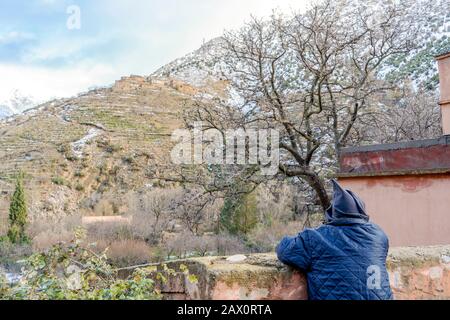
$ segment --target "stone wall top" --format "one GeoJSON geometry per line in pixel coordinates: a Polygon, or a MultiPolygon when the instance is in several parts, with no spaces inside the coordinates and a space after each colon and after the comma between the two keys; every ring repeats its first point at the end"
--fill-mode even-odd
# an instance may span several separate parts
{"type": "MultiPolygon", "coordinates": [[[[176,269],[182,264],[187,266],[191,274],[196,275],[199,281],[192,283],[181,274],[162,286],[161,290],[166,299],[211,299],[240,300],[253,299],[257,300],[272,299],[291,299],[296,300],[307,299],[307,288],[305,275],[300,272],[286,266],[279,262],[274,253],[266,254],[240,255],[228,257],[210,257],[194,258],[168,263],[168,267],[176,269]]],[[[392,288],[396,299],[450,299],[450,245],[445,246],[392,248],[390,252],[387,263],[392,288]]]]}

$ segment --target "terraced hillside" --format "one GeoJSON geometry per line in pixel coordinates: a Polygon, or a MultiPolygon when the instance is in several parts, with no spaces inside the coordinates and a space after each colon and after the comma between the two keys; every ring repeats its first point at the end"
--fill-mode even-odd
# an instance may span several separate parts
{"type": "Polygon", "coordinates": [[[25,113],[0,122],[0,234],[4,233],[6,228],[9,199],[14,187],[14,177],[21,169],[26,175],[26,186],[31,218],[36,219],[43,215],[63,215],[67,214],[100,215],[120,214],[124,209],[127,192],[149,187],[152,183],[147,174],[152,169],[170,153],[170,135],[173,130],[181,126],[180,112],[187,107],[198,89],[178,81],[129,76],[118,81],[110,88],[98,89],[74,98],[49,102],[25,113]]]}

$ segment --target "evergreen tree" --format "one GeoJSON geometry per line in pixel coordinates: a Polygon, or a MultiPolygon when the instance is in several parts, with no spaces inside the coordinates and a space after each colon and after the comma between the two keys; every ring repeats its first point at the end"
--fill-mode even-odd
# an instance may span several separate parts
{"type": "Polygon", "coordinates": [[[9,211],[9,225],[8,236],[9,240],[13,243],[21,243],[27,241],[27,238],[25,233],[25,229],[27,222],[27,211],[25,198],[25,194],[23,184],[23,175],[21,172],[17,177],[15,190],[11,200],[9,211]]]}
{"type": "Polygon", "coordinates": [[[247,194],[244,194],[237,196],[225,198],[224,205],[221,211],[220,220],[222,228],[233,234],[244,235],[251,231],[256,225],[258,221],[257,216],[256,197],[255,193],[251,193],[247,194]]]}

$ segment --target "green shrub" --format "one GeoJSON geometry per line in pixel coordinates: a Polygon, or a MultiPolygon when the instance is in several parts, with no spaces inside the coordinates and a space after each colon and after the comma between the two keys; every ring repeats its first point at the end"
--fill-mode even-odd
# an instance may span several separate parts
{"type": "Polygon", "coordinates": [[[17,177],[15,190],[11,200],[9,211],[9,223],[8,236],[9,240],[13,243],[23,243],[28,241],[27,237],[25,233],[25,229],[28,219],[24,188],[23,185],[23,175],[21,172],[17,177]]]}
{"type": "Polygon", "coordinates": [[[258,221],[257,216],[257,202],[255,193],[248,194],[236,195],[225,198],[224,205],[221,211],[220,217],[221,227],[230,233],[239,235],[242,234],[244,235],[248,233],[256,226],[258,221]]]}
{"type": "Polygon", "coordinates": [[[81,178],[85,176],[85,174],[81,171],[76,171],[74,174],[75,177],[81,178]]]}
{"type": "Polygon", "coordinates": [[[65,181],[64,178],[63,178],[59,176],[55,177],[54,176],[51,180],[53,184],[54,183],[56,185],[65,185],[65,181]]]}

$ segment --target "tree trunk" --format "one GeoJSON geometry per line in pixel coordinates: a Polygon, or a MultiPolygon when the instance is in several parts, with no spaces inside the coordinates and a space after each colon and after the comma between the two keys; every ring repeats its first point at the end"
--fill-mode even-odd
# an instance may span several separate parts
{"type": "Polygon", "coordinates": [[[308,183],[313,189],[316,193],[322,207],[324,211],[326,210],[330,207],[331,203],[330,204],[330,199],[325,188],[325,184],[324,183],[317,174],[313,173],[312,174],[307,176],[306,179],[308,183]]]}

